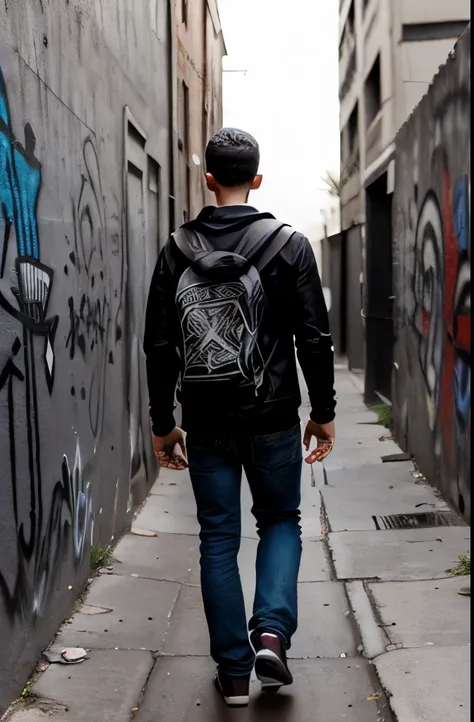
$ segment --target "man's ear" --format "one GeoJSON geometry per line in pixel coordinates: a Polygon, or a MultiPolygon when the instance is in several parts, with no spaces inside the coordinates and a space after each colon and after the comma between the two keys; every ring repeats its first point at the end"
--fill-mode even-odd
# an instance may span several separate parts
{"type": "Polygon", "coordinates": [[[259,173],[254,179],[251,186],[251,190],[259,190],[261,186],[263,180],[263,176],[259,173]]]}
{"type": "Polygon", "coordinates": [[[207,186],[210,192],[211,192],[215,193],[217,189],[217,183],[215,179],[212,174],[206,172],[205,177],[207,186]]]}

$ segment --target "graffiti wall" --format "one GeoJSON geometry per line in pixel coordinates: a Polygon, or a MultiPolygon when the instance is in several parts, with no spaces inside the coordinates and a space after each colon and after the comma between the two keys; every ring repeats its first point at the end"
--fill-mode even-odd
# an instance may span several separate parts
{"type": "Polygon", "coordinates": [[[470,272],[470,26],[445,64],[440,70],[429,91],[397,137],[396,176],[394,199],[394,250],[395,326],[396,335],[393,392],[395,431],[398,438],[411,453],[430,481],[440,488],[447,499],[470,521],[470,410],[471,373],[470,306],[471,301],[470,272]]]}
{"type": "Polygon", "coordinates": [[[127,310],[133,301],[138,316],[144,315],[145,287],[158,253],[158,230],[168,233],[169,162],[167,49],[152,32],[147,11],[129,13],[127,0],[96,4],[77,0],[59,5],[47,0],[16,0],[0,10],[0,595],[0,633],[5,650],[0,659],[0,715],[24,685],[37,659],[71,608],[90,573],[91,546],[107,546],[122,533],[135,503],[139,503],[157,474],[152,454],[145,451],[150,446],[146,414],[141,414],[140,428],[144,443],[135,452],[130,420],[134,408],[147,408],[146,388],[132,383],[144,360],[139,353],[131,353],[132,333],[127,331],[127,310]],[[145,233],[135,256],[133,285],[129,279],[131,218],[127,196],[125,138],[130,131],[130,111],[148,133],[140,145],[144,170],[136,188],[144,193],[132,207],[145,233]],[[161,169],[149,198],[147,168],[161,169]],[[134,485],[139,475],[141,497],[134,485]]]}

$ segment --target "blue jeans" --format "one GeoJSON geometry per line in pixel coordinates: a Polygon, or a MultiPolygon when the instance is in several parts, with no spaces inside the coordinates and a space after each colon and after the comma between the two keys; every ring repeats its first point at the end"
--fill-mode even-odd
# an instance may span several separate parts
{"type": "Polygon", "coordinates": [[[211,654],[221,671],[233,676],[244,676],[253,669],[254,653],[250,644],[242,589],[237,559],[241,541],[241,475],[244,468],[249,483],[253,501],[252,512],[256,519],[259,539],[256,567],[256,590],[252,618],[249,625],[250,632],[263,629],[279,633],[289,649],[291,639],[298,626],[297,583],[301,557],[301,538],[300,515],[302,452],[301,432],[299,425],[291,430],[266,436],[228,439],[216,441],[202,440],[194,433],[188,434],[187,445],[190,474],[196,500],[201,533],[201,577],[202,593],[211,642],[211,654]]]}

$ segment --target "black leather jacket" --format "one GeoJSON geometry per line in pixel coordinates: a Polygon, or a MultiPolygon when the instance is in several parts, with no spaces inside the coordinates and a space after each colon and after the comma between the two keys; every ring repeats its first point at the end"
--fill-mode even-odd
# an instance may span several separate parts
{"type": "MultiPolygon", "coordinates": [[[[214,398],[182,398],[182,426],[187,431],[196,431],[214,436],[262,435],[291,429],[299,420],[298,411],[301,401],[295,353],[295,341],[298,359],[308,388],[311,406],[311,418],[318,423],[327,423],[335,417],[334,366],[333,346],[329,331],[328,316],[314,254],[308,240],[297,232],[260,275],[266,299],[265,310],[259,332],[259,347],[265,360],[269,382],[267,395],[252,407],[239,408],[239,403],[221,406],[217,392],[214,398]]],[[[176,288],[181,275],[189,264],[171,238],[161,252],[151,283],[147,309],[144,348],[146,356],[151,415],[154,433],[159,436],[166,436],[174,426],[175,393],[180,370],[181,332],[175,305],[176,288]]],[[[210,237],[215,248],[234,252],[247,226],[259,218],[272,218],[271,214],[263,214],[248,206],[205,208],[196,220],[186,225],[210,237]]]]}

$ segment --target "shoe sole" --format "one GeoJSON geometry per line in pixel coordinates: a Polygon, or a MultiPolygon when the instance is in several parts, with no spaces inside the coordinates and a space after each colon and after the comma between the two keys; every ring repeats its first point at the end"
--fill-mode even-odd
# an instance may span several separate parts
{"type": "Polygon", "coordinates": [[[214,684],[219,694],[223,699],[227,705],[227,706],[241,708],[249,706],[250,696],[246,696],[226,697],[220,684],[217,674],[214,680],[214,684]]]}
{"type": "Polygon", "coordinates": [[[290,686],[293,682],[293,678],[290,672],[287,668],[284,663],[276,653],[267,649],[263,649],[258,652],[255,664],[255,670],[257,677],[261,683],[264,690],[272,691],[276,691],[283,686],[290,686]]]}

